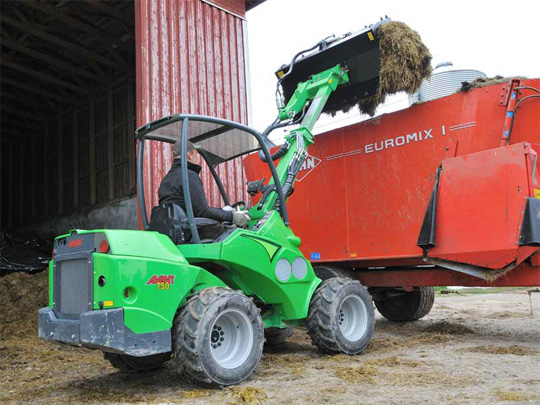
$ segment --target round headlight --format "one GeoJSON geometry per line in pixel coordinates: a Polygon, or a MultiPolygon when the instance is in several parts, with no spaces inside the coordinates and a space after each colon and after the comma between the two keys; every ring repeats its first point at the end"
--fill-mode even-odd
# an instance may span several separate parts
{"type": "Polygon", "coordinates": [[[298,257],[296,258],[295,258],[292,264],[292,272],[297,279],[302,279],[306,276],[307,272],[307,264],[303,257],[298,257]]]}
{"type": "Polygon", "coordinates": [[[287,259],[280,259],[277,263],[275,268],[275,272],[276,276],[279,281],[284,282],[288,280],[290,278],[291,274],[291,266],[287,259]]]}

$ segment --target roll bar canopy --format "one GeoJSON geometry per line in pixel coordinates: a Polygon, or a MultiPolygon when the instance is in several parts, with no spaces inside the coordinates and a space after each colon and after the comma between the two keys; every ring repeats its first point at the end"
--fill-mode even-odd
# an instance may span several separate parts
{"type": "MultiPolygon", "coordinates": [[[[143,168],[144,146],[145,139],[171,143],[181,140],[182,151],[181,156],[185,161],[187,152],[187,140],[197,144],[201,145],[203,157],[209,166],[215,179],[213,166],[255,151],[261,150],[267,160],[279,199],[281,212],[285,224],[289,225],[288,215],[282,188],[275,166],[270,156],[269,150],[274,144],[269,139],[250,127],[228,120],[207,116],[188,114],[179,114],[162,118],[142,126],[136,130],[135,134],[138,141],[137,180],[139,200],[144,228],[147,229],[149,224],[144,193],[143,168]]],[[[192,238],[195,243],[200,243],[189,196],[189,184],[184,180],[183,185],[186,200],[186,213],[188,217],[192,234],[192,238]]],[[[220,189],[225,202],[226,198],[222,185],[220,189]]],[[[185,175],[187,179],[187,166],[182,166],[185,175]]],[[[219,177],[217,178],[218,188],[220,185],[219,177]]]]}

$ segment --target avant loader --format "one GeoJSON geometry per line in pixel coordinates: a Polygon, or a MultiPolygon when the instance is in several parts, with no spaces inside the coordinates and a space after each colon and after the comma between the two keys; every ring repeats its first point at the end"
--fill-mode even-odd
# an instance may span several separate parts
{"type": "Polygon", "coordinates": [[[374,311],[370,295],[360,282],[348,278],[336,277],[322,281],[299,249],[301,241],[289,226],[287,203],[298,173],[314,140],[311,131],[332,94],[344,87],[357,88],[366,96],[377,91],[379,50],[377,32],[385,20],[358,33],[321,42],[305,52],[314,51],[310,70],[310,57],[303,58],[292,90],[296,58],[278,74],[287,94],[287,103],[279,96],[279,113],[274,123],[263,133],[237,123],[212,117],[184,114],[168,116],[143,126],[136,131],[138,142],[138,193],[144,230],[74,230],[55,239],[54,256],[49,266],[50,288],[49,305],[39,311],[39,336],[45,339],[100,350],[113,366],[123,370],[151,370],[171,359],[176,369],[195,381],[218,386],[236,384],[249,377],[260,361],[264,342],[280,343],[290,336],[292,325],[306,325],[313,344],[326,353],[359,354],[366,348],[374,332],[374,311]],[[217,165],[255,151],[271,173],[270,180],[249,183],[248,193],[261,196],[250,210],[251,221],[245,229],[231,226],[215,240],[200,239],[201,228],[214,224],[213,220],[193,217],[186,164],[182,168],[185,209],[171,203],[154,207],[149,222],[145,203],[142,157],[146,141],[181,142],[182,162],[186,161],[188,140],[202,146],[202,154],[227,205],[235,206],[246,205],[241,201],[231,204],[215,169],[217,165]],[[269,149],[272,145],[267,136],[273,129],[292,124],[299,124],[286,138],[286,143],[271,155],[269,149]]]}

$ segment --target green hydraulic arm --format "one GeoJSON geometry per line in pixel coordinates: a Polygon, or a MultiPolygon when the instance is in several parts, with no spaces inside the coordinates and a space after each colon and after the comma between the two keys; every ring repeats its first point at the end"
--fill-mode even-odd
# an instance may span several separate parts
{"type": "MultiPolygon", "coordinates": [[[[313,136],[311,132],[332,92],[340,86],[349,83],[349,77],[346,69],[339,64],[331,68],[313,76],[308,80],[299,84],[286,106],[280,109],[278,117],[279,121],[291,120],[309,106],[302,120],[300,127],[290,132],[285,138],[286,142],[281,148],[284,152],[276,169],[286,198],[291,191],[297,175],[307,155],[307,147],[313,143],[313,136]]],[[[275,190],[264,193],[258,204],[251,209],[250,213],[253,220],[258,220],[268,212],[279,207],[279,203],[275,190]]],[[[272,187],[273,180],[269,181],[267,187],[272,187]]]]}

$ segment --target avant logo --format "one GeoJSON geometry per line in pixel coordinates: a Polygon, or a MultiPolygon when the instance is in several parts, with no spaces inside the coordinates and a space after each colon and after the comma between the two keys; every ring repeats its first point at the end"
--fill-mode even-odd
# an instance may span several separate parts
{"type": "Polygon", "coordinates": [[[75,239],[70,241],[68,244],[68,248],[82,247],[82,238],[78,238],[80,239],[75,239]]]}
{"type": "Polygon", "coordinates": [[[301,182],[308,175],[321,163],[321,159],[318,158],[310,155],[307,155],[306,159],[301,167],[297,177],[296,181],[301,182]]]}
{"type": "Polygon", "coordinates": [[[156,276],[158,275],[154,275],[147,281],[146,285],[155,285],[161,283],[169,283],[170,285],[174,284],[174,281],[175,275],[162,275],[156,276]]]}

